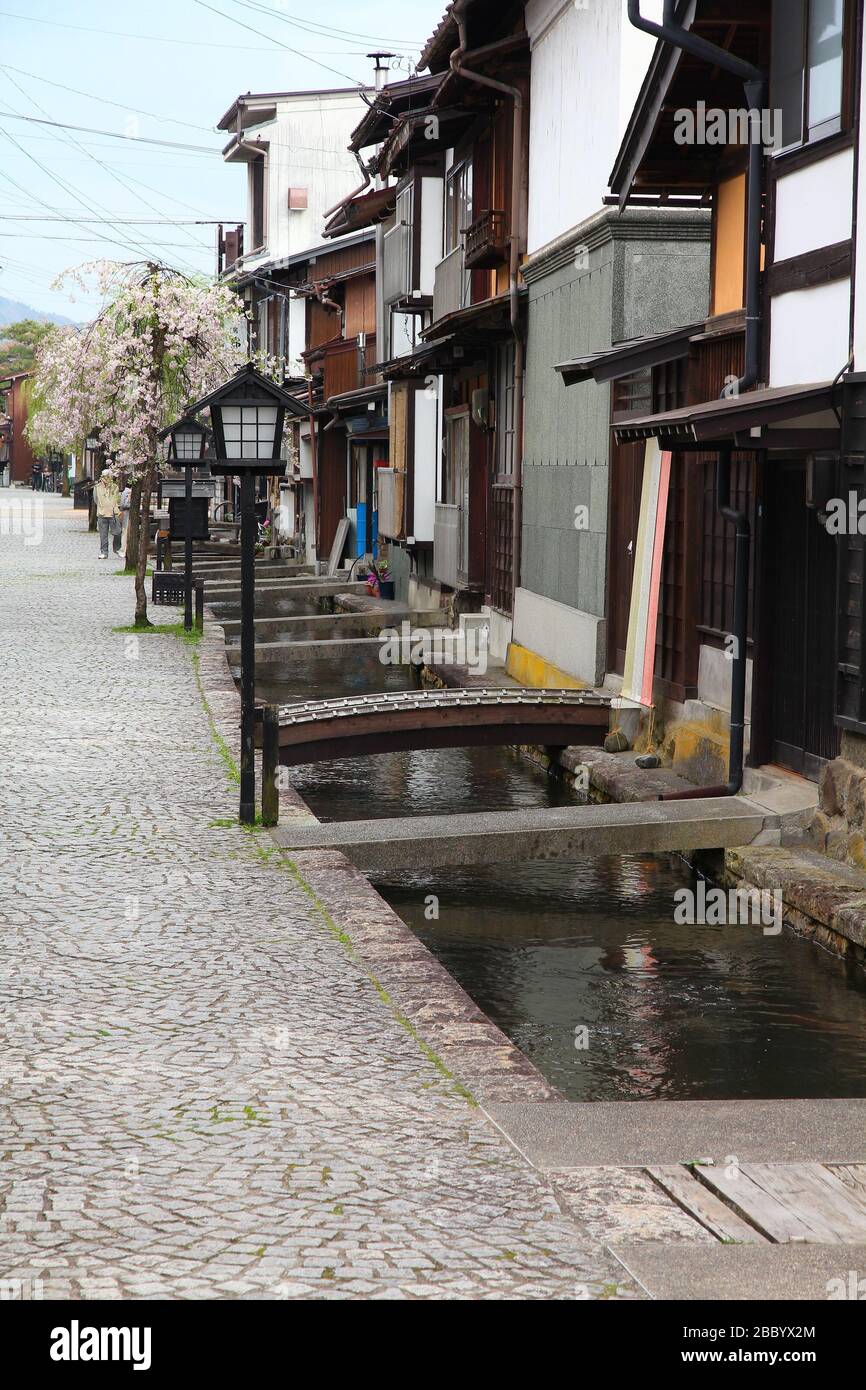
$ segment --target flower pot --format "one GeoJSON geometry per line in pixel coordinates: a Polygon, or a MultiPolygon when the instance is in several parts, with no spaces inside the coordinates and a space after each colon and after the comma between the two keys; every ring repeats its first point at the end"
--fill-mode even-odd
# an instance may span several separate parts
{"type": "Polygon", "coordinates": [[[392,579],[381,579],[379,582],[379,594],[382,599],[393,600],[395,597],[395,581],[392,579]]]}

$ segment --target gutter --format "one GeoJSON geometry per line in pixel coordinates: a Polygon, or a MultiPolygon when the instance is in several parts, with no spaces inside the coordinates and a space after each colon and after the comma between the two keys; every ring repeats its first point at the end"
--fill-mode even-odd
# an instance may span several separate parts
{"type": "Polygon", "coordinates": [[[520,88],[496,80],[464,66],[464,59],[472,57],[467,45],[466,13],[470,0],[456,0],[449,12],[458,29],[458,46],[450,55],[449,63],[452,72],[478,84],[500,91],[511,97],[513,105],[511,211],[510,219],[509,290],[510,324],[515,346],[514,375],[515,403],[517,412],[513,485],[512,587],[515,591],[520,582],[522,526],[522,452],[523,448],[525,347],[520,321],[518,285],[520,244],[519,239],[522,138],[524,109],[524,98],[520,88]]]}
{"type": "Polygon", "coordinates": [[[627,0],[629,20],[634,27],[743,80],[749,115],[750,139],[747,204],[746,266],[746,351],[745,372],[734,388],[735,395],[758,384],[760,374],[762,327],[762,308],[760,287],[763,178],[763,148],[761,138],[761,116],[767,100],[768,82],[766,74],[756,67],[686,29],[676,21],[677,0],[665,0],[663,22],[659,24],[644,18],[640,12],[640,0],[627,0]]]}
{"type": "MultiPolygon", "coordinates": [[[[762,335],[762,309],[760,287],[763,178],[762,112],[767,98],[768,84],[766,74],[756,67],[684,28],[676,19],[677,0],[665,0],[661,25],[641,17],[640,0],[628,0],[628,16],[632,26],[742,79],[749,111],[750,148],[747,184],[745,372],[732,391],[735,396],[759,383],[762,335]]],[[[736,527],[734,586],[734,653],[731,689],[729,779],[724,787],[702,788],[691,794],[675,794],[665,799],[691,799],[738,795],[743,781],[750,524],[747,515],[731,506],[730,485],[731,444],[725,444],[718,450],[716,507],[721,516],[736,527]]]]}

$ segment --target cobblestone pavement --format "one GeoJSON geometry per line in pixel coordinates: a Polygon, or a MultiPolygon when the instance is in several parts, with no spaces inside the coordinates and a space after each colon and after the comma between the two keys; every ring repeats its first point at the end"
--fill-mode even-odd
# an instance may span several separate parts
{"type": "Polygon", "coordinates": [[[313,911],[308,892],[267,854],[263,834],[246,834],[233,825],[237,795],[202,703],[194,653],[173,635],[134,637],[111,630],[132,620],[132,585],[97,557],[97,541],[67,500],[45,497],[41,521],[27,512],[31,494],[0,491],[0,721],[3,767],[0,795],[0,947],[2,958],[0,1276],[26,1297],[634,1297],[622,1268],[558,1204],[553,1189],[519,1158],[422,1047],[343,942],[313,911]]]}

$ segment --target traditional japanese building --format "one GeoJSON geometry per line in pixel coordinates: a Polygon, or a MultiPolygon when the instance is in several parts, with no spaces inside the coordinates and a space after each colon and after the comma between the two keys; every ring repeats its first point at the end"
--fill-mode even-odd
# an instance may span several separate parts
{"type": "Polygon", "coordinates": [[[642,621],[642,638],[654,650],[642,665],[653,681],[643,691],[674,764],[703,783],[738,779],[744,738],[750,764],[778,764],[813,779],[839,751],[841,730],[865,731],[861,646],[862,536],[835,536],[827,521],[833,498],[862,487],[862,387],[855,368],[855,241],[863,7],[852,0],[666,0],[662,25],[647,20],[648,5],[628,0],[630,22],[657,39],[656,49],[613,169],[611,186],[622,210],[681,202],[712,209],[712,249],[708,316],[674,332],[662,316],[641,338],[559,365],[565,381],[614,382],[607,667],[637,690],[629,649],[640,586],[632,583],[642,536],[652,524],[658,537],[642,621]]]}

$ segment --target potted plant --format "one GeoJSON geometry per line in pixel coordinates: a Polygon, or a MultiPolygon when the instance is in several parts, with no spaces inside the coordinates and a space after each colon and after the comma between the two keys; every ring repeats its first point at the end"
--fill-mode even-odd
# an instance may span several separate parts
{"type": "Polygon", "coordinates": [[[384,560],[370,562],[367,580],[368,588],[372,594],[387,600],[393,600],[395,596],[395,582],[392,576],[388,562],[384,560]]]}

